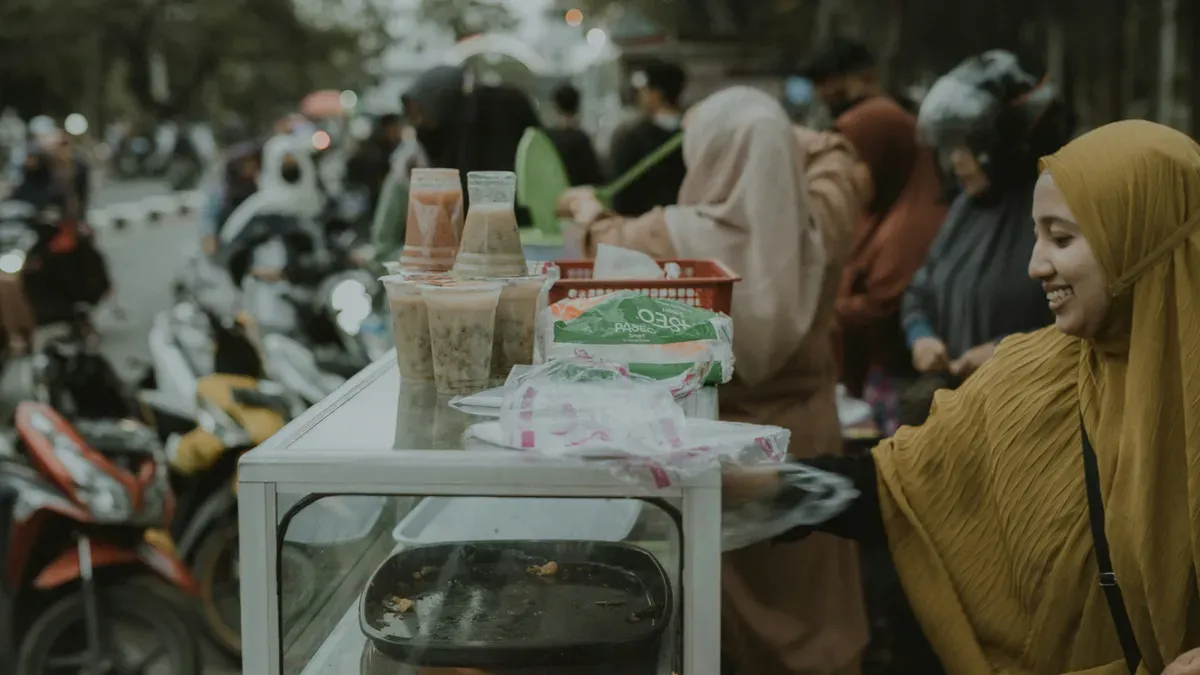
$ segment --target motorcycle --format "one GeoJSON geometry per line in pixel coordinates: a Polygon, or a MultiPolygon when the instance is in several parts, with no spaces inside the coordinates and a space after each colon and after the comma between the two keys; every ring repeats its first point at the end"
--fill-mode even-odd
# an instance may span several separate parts
{"type": "Polygon", "coordinates": [[[0,529],[6,543],[0,597],[0,659],[16,657],[1,670],[18,675],[40,675],[60,671],[113,674],[142,673],[153,667],[177,675],[200,675],[201,654],[178,596],[197,597],[198,587],[163,535],[154,532],[171,520],[174,504],[161,445],[153,431],[131,420],[78,421],[73,425],[45,403],[23,402],[16,409],[14,442],[0,443],[0,529]]]}
{"type": "MultiPolygon", "coordinates": [[[[241,651],[236,480],[236,462],[243,453],[259,445],[305,409],[309,403],[282,385],[262,378],[264,370],[252,321],[245,315],[231,322],[211,312],[203,311],[214,337],[214,374],[199,377],[195,399],[196,419],[194,428],[167,441],[172,480],[180,505],[172,533],[177,536],[182,557],[191,565],[199,586],[202,615],[207,632],[220,649],[235,658],[241,651]]],[[[280,549],[280,574],[289,589],[299,589],[284,607],[285,619],[303,611],[315,596],[318,583],[314,557],[343,542],[359,540],[381,521],[383,499],[370,498],[353,500],[330,498],[302,514],[294,528],[298,534],[280,549]]]]}

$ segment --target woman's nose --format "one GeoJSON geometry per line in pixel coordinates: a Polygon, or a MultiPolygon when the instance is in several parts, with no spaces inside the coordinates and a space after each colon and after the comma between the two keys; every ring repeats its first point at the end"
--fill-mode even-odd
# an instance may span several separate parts
{"type": "Polygon", "coordinates": [[[1042,245],[1039,241],[1034,247],[1028,266],[1028,274],[1031,278],[1043,280],[1050,279],[1054,274],[1054,267],[1042,252],[1042,245]]]}

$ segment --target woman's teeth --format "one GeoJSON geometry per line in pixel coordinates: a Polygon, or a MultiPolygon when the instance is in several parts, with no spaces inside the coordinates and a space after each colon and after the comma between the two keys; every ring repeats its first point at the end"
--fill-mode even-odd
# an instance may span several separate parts
{"type": "Polygon", "coordinates": [[[1073,296],[1073,288],[1066,287],[1047,292],[1046,296],[1051,309],[1055,309],[1063,304],[1073,296]]]}

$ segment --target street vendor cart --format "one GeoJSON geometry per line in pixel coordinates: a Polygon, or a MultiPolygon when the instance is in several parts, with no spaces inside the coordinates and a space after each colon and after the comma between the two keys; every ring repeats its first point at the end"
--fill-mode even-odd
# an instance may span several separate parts
{"type": "MultiPolygon", "coordinates": [[[[478,419],[456,409],[427,386],[402,382],[390,353],[241,460],[238,481],[243,654],[243,672],[254,675],[332,675],[452,672],[438,668],[467,668],[484,673],[678,673],[716,675],[719,671],[721,477],[716,469],[660,487],[622,479],[602,463],[560,460],[515,451],[463,449],[462,432],[478,419]],[[481,564],[509,579],[498,586],[495,577],[452,602],[463,577],[447,578],[481,564]],[[582,588],[581,602],[540,606],[534,593],[556,585],[582,588]],[[306,555],[318,572],[297,581],[279,563],[283,549],[306,555]],[[593,588],[592,573],[613,569],[619,575],[593,588]],[[618,666],[596,662],[614,655],[643,660],[618,666]],[[592,633],[595,644],[579,644],[579,630],[592,633]],[[338,530],[339,537],[317,537],[323,529],[338,530]],[[520,567],[496,572],[516,558],[520,567]],[[615,592],[624,596],[590,596],[590,592],[615,592]],[[666,582],[659,584],[652,578],[661,571],[666,582]]],[[[716,417],[716,389],[707,386],[695,394],[689,414],[716,417]]]]}

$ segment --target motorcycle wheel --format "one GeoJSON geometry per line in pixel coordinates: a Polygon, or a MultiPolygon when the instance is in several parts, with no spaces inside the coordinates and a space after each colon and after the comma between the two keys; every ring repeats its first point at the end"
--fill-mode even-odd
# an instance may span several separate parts
{"type": "MultiPolygon", "coordinates": [[[[232,521],[215,527],[204,536],[196,550],[193,572],[200,589],[201,613],[205,627],[216,646],[228,655],[235,658],[241,656],[239,549],[237,522],[232,521]]],[[[317,569],[306,553],[295,547],[286,545],[282,548],[281,559],[282,586],[286,591],[281,622],[285,628],[290,619],[307,607],[314,597],[317,581],[317,569]]]]}
{"type": "Polygon", "coordinates": [[[98,596],[101,627],[109,643],[111,661],[106,670],[97,671],[94,659],[87,653],[85,608],[82,594],[74,593],[59,600],[39,616],[23,637],[19,648],[16,675],[77,675],[83,672],[102,672],[113,675],[201,675],[201,649],[185,620],[166,599],[137,584],[99,588],[98,596]]]}

